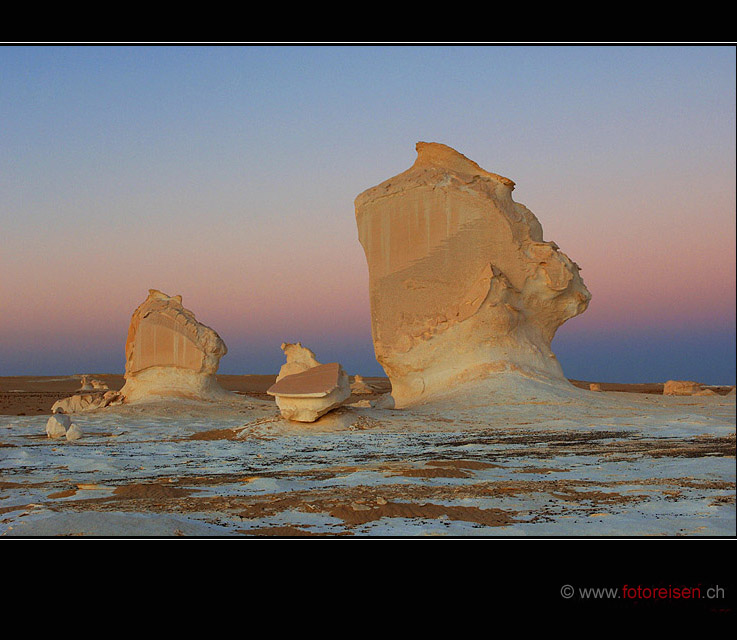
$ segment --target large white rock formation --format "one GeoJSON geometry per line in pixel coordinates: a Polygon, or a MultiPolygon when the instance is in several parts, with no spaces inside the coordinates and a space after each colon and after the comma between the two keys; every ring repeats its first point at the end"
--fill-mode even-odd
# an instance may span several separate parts
{"type": "Polygon", "coordinates": [[[376,356],[392,382],[392,395],[399,408],[507,371],[570,386],[549,346],[559,325],[584,311],[591,297],[579,274],[579,268],[553,242],[545,241],[540,223],[530,210],[512,199],[513,181],[489,172],[446,145],[420,142],[416,147],[418,158],[410,169],[360,194],[355,201],[358,234],[368,262],[373,337],[376,356]]]}
{"type": "Polygon", "coordinates": [[[215,379],[220,360],[227,352],[227,346],[213,329],[197,321],[193,313],[182,306],[182,299],[179,295],[171,297],[157,290],[151,289],[147,298],[133,313],[126,343],[126,359],[125,384],[120,393],[128,404],[163,397],[178,397],[202,400],[217,400],[233,398],[233,394],[223,389],[215,379]]]}

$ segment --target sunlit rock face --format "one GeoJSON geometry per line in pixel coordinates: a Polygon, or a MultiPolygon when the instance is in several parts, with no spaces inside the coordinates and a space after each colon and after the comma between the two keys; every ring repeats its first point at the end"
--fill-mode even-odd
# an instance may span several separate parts
{"type": "Polygon", "coordinates": [[[512,199],[513,181],[485,170],[450,147],[441,144],[419,142],[416,147],[418,158],[410,169],[360,194],[355,201],[358,234],[368,262],[373,341],[376,355],[391,381],[393,398],[398,407],[425,400],[468,383],[509,371],[568,384],[550,346],[558,326],[586,309],[591,296],[579,275],[579,268],[554,243],[544,241],[541,225],[532,212],[512,199]]]}
{"type": "Polygon", "coordinates": [[[193,313],[183,307],[181,296],[169,296],[152,288],[147,298],[133,313],[126,343],[126,382],[120,393],[127,403],[154,397],[171,396],[196,399],[215,400],[232,397],[232,393],[222,390],[215,377],[221,357],[227,353],[226,345],[214,330],[197,321],[193,313]]]}

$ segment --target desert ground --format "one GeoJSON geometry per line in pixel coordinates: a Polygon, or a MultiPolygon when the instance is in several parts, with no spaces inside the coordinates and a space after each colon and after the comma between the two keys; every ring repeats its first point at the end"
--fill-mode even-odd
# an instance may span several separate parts
{"type": "MultiPolygon", "coordinates": [[[[569,390],[540,383],[537,395],[520,398],[498,389],[399,410],[372,408],[371,401],[392,390],[387,378],[366,378],[373,392],[354,396],[313,424],[284,421],[267,390],[275,375],[217,375],[220,386],[235,393],[228,403],[181,400],[115,406],[71,416],[84,434],[78,441],[50,440],[44,430],[53,403],[79,389],[81,375],[53,377],[0,377],[0,535],[42,537],[62,536],[135,537],[164,536],[360,536],[735,536],[735,398],[726,394],[732,387],[713,387],[713,396],[663,396],[663,384],[601,384],[602,392],[589,391],[589,381],[573,380],[569,390]]],[[[123,375],[92,374],[114,390],[123,387],[123,375]]]]}

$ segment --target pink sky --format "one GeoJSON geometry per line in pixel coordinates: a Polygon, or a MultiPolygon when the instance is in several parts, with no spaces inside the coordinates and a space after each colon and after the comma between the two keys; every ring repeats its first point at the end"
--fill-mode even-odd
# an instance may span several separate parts
{"type": "MultiPolygon", "coordinates": [[[[546,235],[577,263],[594,298],[585,314],[564,325],[558,355],[572,377],[592,363],[611,372],[614,360],[596,348],[605,335],[629,335],[647,342],[655,331],[672,337],[663,354],[697,349],[690,337],[712,336],[711,351],[699,355],[723,378],[734,378],[735,283],[735,48],[708,47],[228,48],[7,48],[0,52],[0,79],[5,92],[0,105],[0,375],[120,370],[129,317],[151,288],[183,296],[184,304],[222,335],[231,351],[221,365],[230,372],[269,372],[279,367],[281,341],[310,340],[328,351],[323,360],[345,358],[354,369],[380,373],[371,350],[367,271],[354,220],[353,200],[358,193],[410,167],[417,140],[442,142],[518,184],[513,196],[539,217],[546,235]],[[565,354],[577,340],[587,349],[578,356],[565,354]]],[[[701,375],[691,355],[684,355],[681,370],[701,375]]],[[[633,365],[621,354],[620,380],[633,365]]]]}

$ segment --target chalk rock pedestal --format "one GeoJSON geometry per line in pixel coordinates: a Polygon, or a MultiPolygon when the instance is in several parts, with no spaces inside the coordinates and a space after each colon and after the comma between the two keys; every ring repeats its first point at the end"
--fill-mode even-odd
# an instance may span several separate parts
{"type": "Polygon", "coordinates": [[[181,296],[169,296],[157,290],[151,289],[147,298],[133,313],[126,343],[126,361],[125,384],[120,393],[128,404],[159,397],[177,397],[201,400],[219,400],[230,399],[235,395],[221,388],[215,377],[221,357],[227,353],[227,346],[213,329],[197,321],[193,313],[183,307],[181,296]]]}
{"type": "Polygon", "coordinates": [[[314,422],[323,415],[339,406],[351,395],[349,378],[338,362],[315,366],[301,372],[282,377],[266,391],[274,397],[283,417],[289,420],[303,422],[314,422]]]}
{"type": "Polygon", "coordinates": [[[473,382],[510,371],[571,387],[549,346],[558,327],[567,320],[585,311],[591,296],[579,275],[579,268],[553,242],[545,241],[540,223],[532,212],[512,199],[513,181],[489,172],[451,148],[442,144],[419,142],[416,163],[406,171],[360,194],[354,201],[358,233],[368,264],[373,338],[376,356],[392,382],[392,395],[398,408],[425,401],[473,382]]]}

